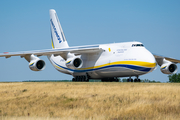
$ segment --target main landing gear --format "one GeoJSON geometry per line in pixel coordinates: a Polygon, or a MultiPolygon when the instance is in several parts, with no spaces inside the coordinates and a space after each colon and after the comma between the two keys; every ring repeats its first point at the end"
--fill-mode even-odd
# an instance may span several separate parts
{"type": "Polygon", "coordinates": [[[71,82],[89,82],[90,77],[89,76],[87,73],[86,75],[82,76],[77,76],[71,80],[73,81],[71,82]]]}
{"type": "Polygon", "coordinates": [[[131,77],[127,79],[127,82],[141,82],[141,81],[138,77],[137,75],[137,78],[133,80],[131,77]]]}
{"type": "Polygon", "coordinates": [[[114,78],[102,78],[101,81],[104,82],[119,82],[119,79],[116,77],[112,77],[114,78]]]}

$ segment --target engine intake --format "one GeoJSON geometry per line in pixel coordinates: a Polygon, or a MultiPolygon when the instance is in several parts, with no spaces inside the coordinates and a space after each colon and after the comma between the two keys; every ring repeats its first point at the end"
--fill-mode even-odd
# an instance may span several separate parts
{"type": "Polygon", "coordinates": [[[29,68],[34,71],[39,71],[44,70],[45,66],[45,62],[43,60],[39,59],[35,60],[32,60],[29,64],[29,68]]]}
{"type": "Polygon", "coordinates": [[[71,58],[67,60],[66,65],[68,68],[74,69],[81,68],[83,64],[82,58],[81,60],[79,57],[74,57],[76,58],[71,58]]]}

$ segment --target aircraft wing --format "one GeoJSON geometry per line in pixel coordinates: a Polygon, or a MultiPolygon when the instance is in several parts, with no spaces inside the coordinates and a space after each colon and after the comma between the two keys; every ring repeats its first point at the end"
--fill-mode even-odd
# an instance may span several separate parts
{"type": "Polygon", "coordinates": [[[180,60],[168,57],[166,57],[158,55],[153,54],[158,64],[161,65],[164,58],[169,61],[170,61],[174,63],[180,63],[180,60]]]}
{"type": "Polygon", "coordinates": [[[84,46],[70,47],[68,48],[54,49],[38,50],[28,51],[12,52],[8,52],[0,53],[0,57],[4,57],[8,58],[12,56],[19,56],[23,57],[27,55],[31,55],[31,54],[39,56],[45,56],[53,54],[56,55],[62,55],[63,57],[63,54],[67,54],[68,52],[78,54],[89,53],[93,53],[102,51],[102,49],[98,47],[100,46],[98,45],[92,45],[88,46],[84,46]]]}

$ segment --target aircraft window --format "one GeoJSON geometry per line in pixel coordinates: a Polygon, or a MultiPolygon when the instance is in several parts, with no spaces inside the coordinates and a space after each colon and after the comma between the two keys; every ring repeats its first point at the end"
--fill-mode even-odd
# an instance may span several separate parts
{"type": "Polygon", "coordinates": [[[141,44],[132,44],[132,47],[143,47],[145,45],[141,44]]]}

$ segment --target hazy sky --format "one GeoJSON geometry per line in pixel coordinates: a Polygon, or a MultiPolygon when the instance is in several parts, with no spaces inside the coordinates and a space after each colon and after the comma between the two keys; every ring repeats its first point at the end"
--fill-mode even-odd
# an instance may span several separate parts
{"type": "MultiPolygon", "coordinates": [[[[67,40],[70,46],[86,45],[124,42],[129,41],[139,41],[143,43],[147,49],[153,53],[173,58],[180,59],[179,47],[180,43],[180,0],[105,0],[50,0],[43,1],[45,0],[33,0],[29,1],[21,0],[12,1],[6,0],[0,0],[0,41],[1,41],[0,48],[0,52],[24,51],[30,50],[47,49],[51,48],[50,26],[49,15],[49,9],[55,9],[60,21],[67,40]]],[[[29,70],[28,63],[24,58],[16,57],[12,57],[8,59],[2,57],[0,59],[1,63],[0,72],[0,81],[13,80],[57,80],[72,79],[72,76],[66,75],[56,71],[46,57],[39,57],[46,61],[46,67],[44,71],[36,72],[29,70]]],[[[164,82],[168,81],[168,76],[160,72],[160,66],[154,72],[142,76],[139,78],[164,82]]],[[[180,64],[176,65],[180,68],[180,64]]]]}

